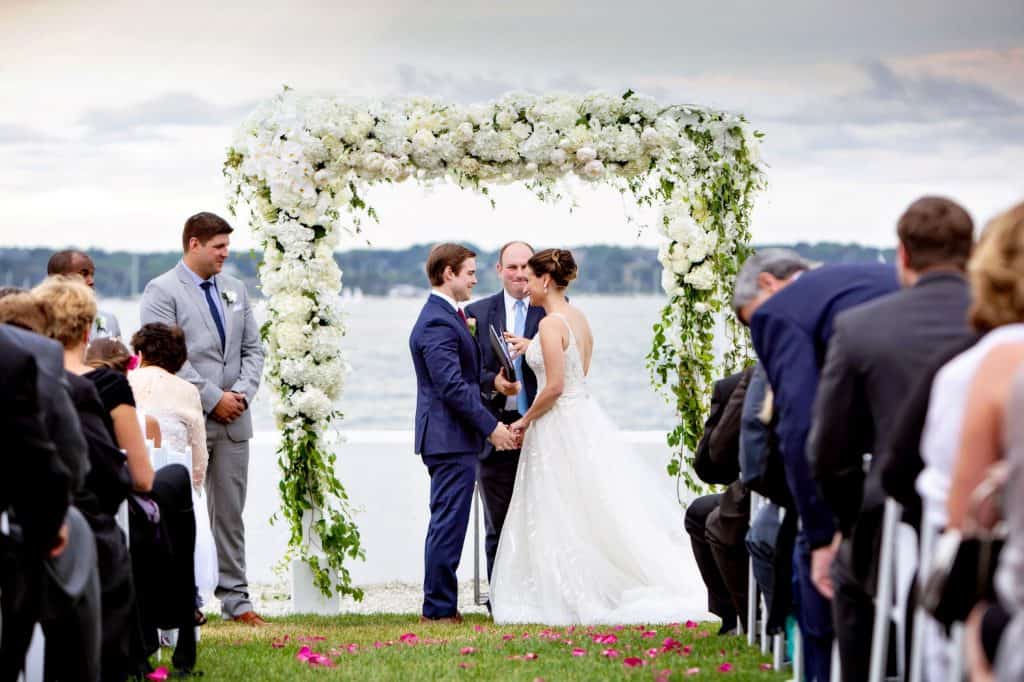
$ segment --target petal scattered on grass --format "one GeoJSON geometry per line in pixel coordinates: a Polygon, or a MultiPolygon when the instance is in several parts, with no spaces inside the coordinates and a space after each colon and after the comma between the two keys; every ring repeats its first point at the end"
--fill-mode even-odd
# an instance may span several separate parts
{"type": "Polygon", "coordinates": [[[169,676],[169,670],[165,667],[160,666],[153,671],[145,675],[146,679],[149,680],[160,682],[167,680],[169,676]]]}
{"type": "Polygon", "coordinates": [[[584,656],[588,653],[585,649],[576,647],[572,650],[571,655],[575,657],[580,657],[584,656]]]}
{"type": "Polygon", "coordinates": [[[641,633],[641,638],[652,638],[657,636],[657,630],[646,630],[641,633]]]}
{"type": "Polygon", "coordinates": [[[672,672],[670,669],[663,669],[658,672],[654,678],[654,682],[666,682],[670,679],[672,672]]]}
{"type": "Polygon", "coordinates": [[[761,671],[770,671],[773,669],[773,665],[770,663],[763,663],[759,666],[761,671]]]}
{"type": "Polygon", "coordinates": [[[726,662],[721,664],[718,668],[718,672],[727,673],[733,671],[733,664],[726,662]]]}
{"type": "Polygon", "coordinates": [[[502,637],[503,641],[509,641],[513,639],[515,639],[515,635],[509,634],[504,634],[502,637]]]}
{"type": "Polygon", "coordinates": [[[611,648],[607,648],[602,651],[602,655],[609,658],[615,658],[619,656],[619,652],[615,649],[611,648]]]}
{"type": "Polygon", "coordinates": [[[476,648],[472,647],[463,647],[460,651],[461,656],[462,655],[470,655],[476,652],[477,650],[476,648]]]}
{"type": "Polygon", "coordinates": [[[689,676],[700,674],[701,670],[699,667],[693,667],[686,670],[686,675],[689,676]]]}
{"type": "Polygon", "coordinates": [[[410,633],[401,634],[399,641],[403,643],[412,645],[418,643],[419,639],[415,633],[410,633]]]}
{"type": "Polygon", "coordinates": [[[628,657],[623,660],[623,666],[631,668],[640,667],[646,664],[642,659],[635,657],[628,657]]]}
{"type": "Polygon", "coordinates": [[[646,651],[646,655],[650,658],[655,658],[662,652],[657,648],[651,648],[646,651]]]}
{"type": "Polygon", "coordinates": [[[308,661],[311,656],[313,652],[307,644],[298,651],[295,657],[297,661],[298,660],[303,662],[308,661]]]}
{"type": "Polygon", "coordinates": [[[469,669],[475,666],[475,664],[474,663],[466,662],[460,662],[458,665],[459,668],[464,669],[469,669]]]}
{"type": "Polygon", "coordinates": [[[683,655],[689,656],[691,653],[692,655],[693,647],[690,645],[687,645],[683,646],[682,651],[683,655]]]}
{"type": "Polygon", "coordinates": [[[684,626],[688,629],[695,629],[698,627],[698,623],[692,620],[687,620],[684,626]]]}

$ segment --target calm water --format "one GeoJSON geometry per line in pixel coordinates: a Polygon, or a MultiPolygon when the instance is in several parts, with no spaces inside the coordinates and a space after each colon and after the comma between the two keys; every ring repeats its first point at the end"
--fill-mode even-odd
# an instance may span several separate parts
{"type": "MultiPolygon", "coordinates": [[[[365,298],[346,302],[349,329],[343,349],[352,368],[340,406],[345,415],[343,429],[375,430],[411,429],[415,403],[415,380],[407,343],[409,333],[423,303],[423,299],[365,298]]],[[[652,327],[664,302],[662,297],[578,297],[572,301],[587,314],[595,336],[595,348],[588,382],[594,395],[613,417],[620,428],[632,430],[667,430],[673,426],[673,415],[667,404],[650,386],[644,359],[649,347],[652,327]]],[[[139,325],[138,300],[108,299],[101,302],[101,308],[117,316],[123,331],[128,337],[139,325]]],[[[261,392],[253,406],[256,430],[274,429],[269,396],[261,392]]]]}

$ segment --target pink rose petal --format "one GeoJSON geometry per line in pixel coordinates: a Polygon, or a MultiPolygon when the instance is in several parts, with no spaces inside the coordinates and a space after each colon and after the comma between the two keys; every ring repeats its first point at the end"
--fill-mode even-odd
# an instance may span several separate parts
{"type": "Polygon", "coordinates": [[[644,665],[645,663],[642,659],[634,657],[630,657],[623,660],[623,665],[630,668],[639,667],[644,665]]]}
{"type": "Polygon", "coordinates": [[[759,667],[761,671],[770,671],[773,669],[773,665],[770,663],[762,663],[759,667]]]}
{"type": "Polygon", "coordinates": [[[698,623],[694,621],[690,620],[686,620],[685,627],[688,629],[694,629],[698,627],[698,623]]]}
{"type": "Polygon", "coordinates": [[[515,638],[515,635],[509,634],[504,634],[502,637],[503,641],[509,641],[515,638]]]}
{"type": "Polygon", "coordinates": [[[358,645],[354,643],[350,643],[346,648],[349,654],[350,653],[356,653],[359,649],[359,645],[358,645]]]}
{"type": "Polygon", "coordinates": [[[486,629],[483,626],[479,625],[475,625],[474,627],[474,631],[480,633],[478,632],[482,632],[486,629]]]}
{"type": "Polygon", "coordinates": [[[302,661],[304,662],[309,660],[313,653],[308,645],[307,646],[303,646],[295,656],[296,660],[302,661]]]}
{"type": "Polygon", "coordinates": [[[460,651],[461,656],[462,655],[470,655],[476,652],[477,650],[476,648],[472,647],[463,647],[460,651]]]}
{"type": "Polygon", "coordinates": [[[524,660],[535,660],[538,658],[538,654],[530,652],[529,652],[523,655],[524,660]]]}
{"type": "Polygon", "coordinates": [[[656,637],[658,631],[654,630],[646,630],[641,633],[641,637],[644,638],[651,638],[656,637]]]}
{"type": "Polygon", "coordinates": [[[658,648],[649,648],[646,653],[648,657],[652,658],[656,658],[661,652],[658,648]]]}
{"type": "Polygon", "coordinates": [[[687,656],[688,656],[692,653],[693,649],[694,648],[690,645],[685,645],[682,649],[682,653],[687,656]]]}
{"type": "Polygon", "coordinates": [[[582,648],[574,648],[571,653],[572,656],[577,657],[585,656],[588,652],[582,648]]]}
{"type": "Polygon", "coordinates": [[[620,655],[617,650],[612,648],[602,650],[602,655],[609,658],[614,658],[620,655]]]}
{"type": "Polygon", "coordinates": [[[663,640],[663,647],[666,651],[675,649],[680,647],[681,643],[677,640],[671,637],[668,637],[663,640]]]}
{"type": "Polygon", "coordinates": [[[670,669],[664,669],[656,673],[658,674],[654,677],[655,682],[666,682],[670,679],[672,672],[670,669]]]}
{"type": "Polygon", "coordinates": [[[475,663],[466,662],[462,662],[458,664],[458,667],[462,669],[468,669],[474,667],[475,663]]]}
{"type": "Polygon", "coordinates": [[[731,663],[726,662],[722,664],[718,667],[718,672],[722,672],[725,673],[730,672],[734,669],[731,663]]]}
{"type": "Polygon", "coordinates": [[[691,676],[699,674],[702,670],[698,667],[693,667],[686,670],[686,674],[687,676],[691,676]]]}
{"type": "Polygon", "coordinates": [[[614,626],[613,630],[618,631],[619,631],[623,630],[625,626],[623,625],[618,625],[614,626]]]}
{"type": "Polygon", "coordinates": [[[406,633],[400,636],[399,641],[411,645],[415,644],[420,640],[416,634],[409,632],[411,633],[406,633]]]}
{"type": "Polygon", "coordinates": [[[145,676],[147,680],[151,680],[155,681],[160,682],[167,680],[169,676],[169,670],[165,667],[157,667],[154,671],[149,673],[145,676]]]}

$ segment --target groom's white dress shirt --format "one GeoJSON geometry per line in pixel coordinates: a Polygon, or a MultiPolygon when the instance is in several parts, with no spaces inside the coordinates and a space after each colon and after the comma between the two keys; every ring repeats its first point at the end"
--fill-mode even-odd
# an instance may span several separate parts
{"type": "Polygon", "coordinates": [[[432,295],[439,297],[450,305],[454,312],[459,312],[459,307],[455,300],[443,293],[435,289],[431,290],[432,295]]]}
{"type": "MultiPolygon", "coordinates": [[[[524,327],[525,325],[525,319],[528,314],[530,305],[530,300],[528,296],[521,299],[517,299],[510,295],[507,290],[503,289],[505,312],[505,329],[515,334],[515,306],[518,300],[522,301],[524,305],[524,327]]],[[[517,396],[511,396],[506,399],[505,409],[509,411],[518,411],[517,396]]],[[[521,380],[521,376],[516,378],[521,380]]]]}

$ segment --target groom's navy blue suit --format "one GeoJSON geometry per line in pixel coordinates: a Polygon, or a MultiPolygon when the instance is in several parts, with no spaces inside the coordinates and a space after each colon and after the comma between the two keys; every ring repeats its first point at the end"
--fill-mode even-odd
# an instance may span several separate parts
{"type": "MultiPolygon", "coordinates": [[[[485,443],[480,453],[480,464],[478,477],[485,514],[485,549],[488,579],[490,579],[501,531],[513,492],[520,451],[514,450],[495,452],[490,443],[485,443]]],[[[480,388],[485,404],[500,422],[511,424],[523,416],[516,410],[506,409],[508,400],[505,395],[495,390],[494,381],[499,371],[500,364],[492,349],[488,334],[491,325],[500,333],[513,330],[507,328],[505,292],[503,291],[467,306],[466,313],[477,320],[477,336],[482,358],[480,388]]],[[[521,382],[526,395],[526,405],[531,406],[537,391],[537,378],[524,360],[521,364],[521,382]]],[[[527,309],[523,337],[532,339],[537,333],[540,321],[545,315],[544,308],[532,306],[527,309]]]]}
{"type": "Polygon", "coordinates": [[[431,478],[430,505],[431,514],[425,545],[424,616],[434,619],[454,616],[457,611],[457,570],[465,540],[476,474],[477,457],[487,439],[499,422],[483,405],[479,388],[481,365],[479,349],[466,323],[452,305],[433,293],[428,298],[411,333],[409,343],[417,379],[417,399],[415,421],[415,452],[421,455],[431,478]]]}
{"type": "Polygon", "coordinates": [[[810,552],[831,543],[835,530],[831,509],[825,504],[812,477],[806,449],[816,391],[836,315],[845,310],[898,290],[899,286],[894,267],[880,264],[825,265],[804,273],[795,281],[773,295],[758,308],[750,321],[750,332],[754,348],[765,369],[772,390],[778,421],[776,430],[788,485],[797,507],[801,528],[794,551],[794,594],[798,603],[797,613],[804,642],[805,675],[809,681],[825,682],[829,679],[832,621],[829,604],[811,583],[810,552]]]}

